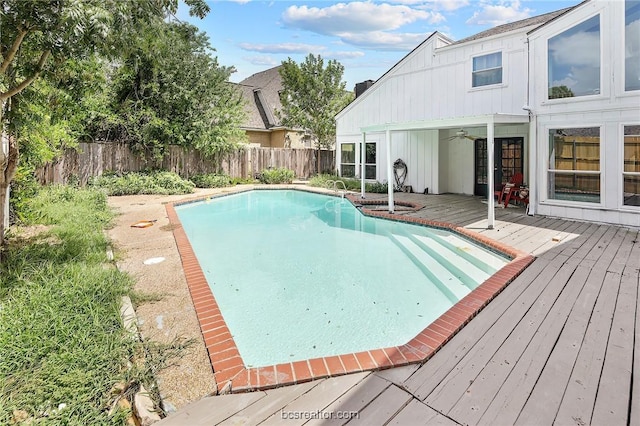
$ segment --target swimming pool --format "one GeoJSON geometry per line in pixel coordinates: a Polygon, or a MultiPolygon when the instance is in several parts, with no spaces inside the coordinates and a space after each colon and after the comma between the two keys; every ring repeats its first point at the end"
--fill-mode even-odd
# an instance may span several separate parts
{"type": "Polygon", "coordinates": [[[508,263],[509,259],[451,232],[365,216],[345,199],[293,190],[247,192],[175,207],[178,215],[246,367],[258,367],[400,345],[406,343],[489,277],[508,263]]]}

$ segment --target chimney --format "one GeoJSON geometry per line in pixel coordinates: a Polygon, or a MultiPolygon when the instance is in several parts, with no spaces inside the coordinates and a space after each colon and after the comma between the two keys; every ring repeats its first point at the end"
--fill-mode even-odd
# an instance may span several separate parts
{"type": "Polygon", "coordinates": [[[374,84],[374,80],[366,80],[366,81],[358,83],[355,86],[355,96],[356,98],[363,94],[366,90],[374,84]]]}

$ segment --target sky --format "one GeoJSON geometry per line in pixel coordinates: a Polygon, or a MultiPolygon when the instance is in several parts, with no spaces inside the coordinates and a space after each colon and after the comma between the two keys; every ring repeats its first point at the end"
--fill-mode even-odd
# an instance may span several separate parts
{"type": "Polygon", "coordinates": [[[567,1],[537,0],[426,0],[314,1],[296,0],[276,1],[242,0],[207,0],[211,10],[205,19],[189,17],[187,8],[182,4],[177,15],[178,19],[192,23],[208,35],[220,65],[233,66],[237,71],[231,75],[231,81],[238,82],[256,73],[279,65],[288,57],[300,64],[308,54],[320,55],[326,60],[334,59],[341,63],[345,69],[343,77],[347,90],[353,90],[356,83],[368,80],[376,80],[435,31],[439,31],[455,41],[496,26],[576,5],[580,0],[567,1]]]}

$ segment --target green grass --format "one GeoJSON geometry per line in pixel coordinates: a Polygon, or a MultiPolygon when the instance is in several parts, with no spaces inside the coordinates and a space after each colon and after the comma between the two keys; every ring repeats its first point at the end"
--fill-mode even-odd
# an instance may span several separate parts
{"type": "Polygon", "coordinates": [[[130,380],[131,371],[127,369],[127,362],[134,352],[136,343],[126,337],[119,314],[120,297],[129,291],[132,282],[126,274],[105,266],[107,241],[103,231],[112,218],[103,192],[63,187],[53,187],[41,191],[22,214],[27,222],[53,225],[48,231],[24,242],[9,244],[0,273],[0,424],[10,424],[16,414],[26,415],[39,424],[123,424],[126,413],[119,411],[109,417],[108,411],[113,400],[110,390],[116,382],[130,380]],[[64,409],[56,411],[60,404],[67,404],[64,409]]]}

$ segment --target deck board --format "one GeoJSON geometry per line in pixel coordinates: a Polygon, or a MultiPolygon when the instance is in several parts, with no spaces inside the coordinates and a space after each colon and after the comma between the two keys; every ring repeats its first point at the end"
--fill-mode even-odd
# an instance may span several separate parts
{"type": "Polygon", "coordinates": [[[406,426],[407,425],[422,425],[420,424],[435,426],[453,426],[459,424],[454,421],[429,407],[425,404],[413,398],[409,404],[402,409],[393,417],[388,425],[406,426]]]}
{"type": "MultiPolygon", "coordinates": [[[[302,413],[322,411],[340,396],[356,385],[371,373],[357,373],[354,374],[342,376],[331,379],[323,379],[319,385],[314,387],[309,391],[279,409],[275,412],[261,424],[266,425],[274,424],[275,425],[282,424],[284,413],[302,413]]],[[[285,420],[288,425],[301,425],[305,423],[309,420],[304,418],[296,419],[289,418],[285,420]]]]}
{"type": "MultiPolygon", "coordinates": [[[[523,208],[495,208],[495,229],[487,229],[487,206],[477,197],[449,195],[426,195],[397,193],[396,200],[417,202],[425,206],[416,212],[402,212],[398,214],[451,222],[536,256],[536,260],[425,364],[331,378],[294,387],[247,394],[208,398],[192,406],[188,417],[181,411],[164,420],[161,424],[200,424],[280,424],[282,410],[330,413],[358,411],[359,419],[312,419],[306,424],[444,424],[640,424],[640,263],[640,237],[638,230],[585,222],[525,215],[523,208]]],[[[386,194],[367,194],[367,199],[386,199],[386,194]]],[[[308,420],[286,420],[286,424],[303,424],[308,420]]]]}
{"type": "Polygon", "coordinates": [[[239,423],[246,425],[256,425],[267,419],[280,410],[321,383],[321,381],[317,381],[271,390],[262,398],[248,406],[232,418],[227,419],[219,424],[223,425],[235,425],[239,423]]]}
{"type": "MultiPolygon", "coordinates": [[[[601,330],[611,328],[605,324],[602,328],[599,323],[594,327],[588,328],[590,318],[595,311],[598,320],[604,320],[609,309],[613,307],[612,297],[614,302],[617,287],[613,279],[609,280],[611,285],[604,286],[605,278],[610,277],[607,273],[606,269],[615,255],[622,240],[616,228],[609,228],[603,238],[585,257],[583,261],[590,265],[590,261],[597,259],[582,290],[570,312],[566,322],[549,358],[531,394],[517,419],[515,424],[551,424],[554,420],[560,403],[563,399],[564,394],[584,340],[588,331],[601,339],[601,330]]],[[[600,351],[599,346],[589,346],[585,352],[600,351]]],[[[588,340],[587,344],[598,342],[597,338],[588,340]]]]}
{"type": "Polygon", "coordinates": [[[390,382],[381,378],[374,374],[370,374],[358,384],[339,397],[329,405],[323,409],[323,413],[328,413],[329,419],[314,419],[305,424],[306,426],[319,425],[342,425],[346,423],[350,420],[348,413],[354,412],[358,413],[364,409],[368,404],[384,391],[391,386],[390,382]]]}
{"type": "Polygon", "coordinates": [[[353,426],[364,425],[368,426],[385,425],[390,418],[392,418],[401,410],[413,399],[411,395],[394,385],[390,385],[387,389],[379,395],[368,405],[360,412],[358,417],[351,420],[348,425],[353,426]]]}

